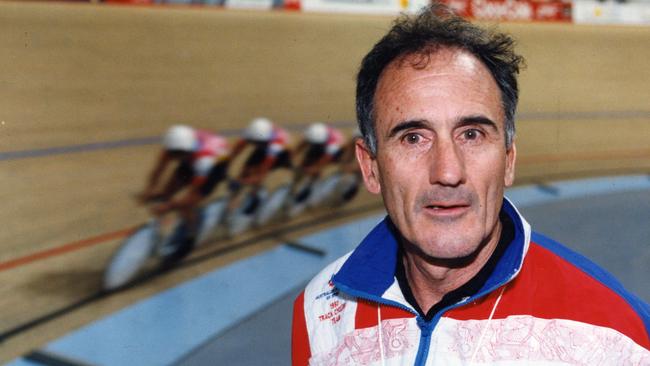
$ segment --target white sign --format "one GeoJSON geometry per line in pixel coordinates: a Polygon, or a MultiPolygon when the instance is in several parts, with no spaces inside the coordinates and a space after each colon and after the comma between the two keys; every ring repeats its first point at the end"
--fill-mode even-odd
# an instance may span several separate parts
{"type": "Polygon", "coordinates": [[[416,12],[423,7],[429,4],[429,0],[302,0],[300,6],[303,11],[326,12],[364,13],[369,14],[389,14],[393,15],[402,12],[416,12]]]}
{"type": "Polygon", "coordinates": [[[274,0],[225,0],[225,6],[229,8],[240,8],[261,9],[271,9],[274,4],[274,0]]]}
{"type": "Polygon", "coordinates": [[[573,21],[576,23],[601,24],[634,25],[650,25],[650,4],[642,2],[634,3],[621,3],[610,1],[602,2],[583,0],[574,1],[573,8],[573,21]]]}

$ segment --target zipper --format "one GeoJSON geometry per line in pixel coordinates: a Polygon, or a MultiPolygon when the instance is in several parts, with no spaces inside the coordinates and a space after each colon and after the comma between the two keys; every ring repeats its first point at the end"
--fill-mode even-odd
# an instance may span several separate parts
{"type": "Polygon", "coordinates": [[[387,300],[381,297],[370,295],[369,294],[354,290],[344,285],[334,283],[335,287],[349,295],[368,301],[371,301],[381,305],[389,306],[404,310],[415,315],[416,321],[421,333],[414,366],[425,365],[429,350],[431,341],[430,340],[434,328],[441,316],[437,315],[432,321],[428,322],[421,317],[415,310],[400,303],[387,300]]]}
{"type": "Polygon", "coordinates": [[[431,336],[436,325],[440,317],[436,316],[429,323],[418,315],[416,319],[418,327],[420,328],[421,334],[420,340],[416,357],[414,364],[414,366],[424,366],[426,362],[430,348],[431,342],[431,336]]]}
{"type": "Polygon", "coordinates": [[[366,293],[354,290],[349,287],[335,282],[335,287],[347,294],[365,300],[388,306],[394,307],[408,312],[414,314],[417,318],[419,315],[415,310],[398,302],[392,301],[387,300],[381,297],[370,295],[366,293]]]}
{"type": "Polygon", "coordinates": [[[506,280],[483,291],[473,296],[464,299],[457,303],[442,309],[428,322],[423,318],[413,309],[395,301],[390,301],[378,296],[374,296],[360,291],[355,290],[347,286],[334,282],[336,288],[345,293],[354,297],[379,304],[393,307],[404,310],[415,315],[417,325],[421,333],[414,366],[425,366],[428,356],[430,350],[432,333],[444,313],[455,308],[465,305],[482,297],[490,294],[500,287],[508,283],[513,279],[517,272],[517,270],[506,279],[506,280]]]}

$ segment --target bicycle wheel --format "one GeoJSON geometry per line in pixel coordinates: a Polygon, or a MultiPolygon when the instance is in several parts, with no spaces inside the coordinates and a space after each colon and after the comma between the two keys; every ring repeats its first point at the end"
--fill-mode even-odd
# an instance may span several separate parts
{"type": "Polygon", "coordinates": [[[277,217],[277,215],[284,207],[290,192],[290,184],[284,184],[275,189],[273,193],[271,193],[268,199],[259,206],[255,220],[255,224],[260,226],[270,222],[273,218],[277,217]]]}
{"type": "Polygon", "coordinates": [[[331,198],[335,191],[341,179],[341,173],[336,172],[321,180],[315,183],[314,190],[308,201],[308,206],[313,208],[321,205],[326,202],[331,198]]]}
{"type": "Polygon", "coordinates": [[[146,262],[150,258],[159,239],[158,224],[157,220],[153,220],[138,229],[126,239],[114,254],[109,263],[104,273],[103,282],[103,289],[107,291],[114,290],[127,284],[135,278],[146,262]]]}
{"type": "Polygon", "coordinates": [[[336,187],[335,194],[333,202],[335,201],[339,204],[343,204],[349,202],[355,197],[359,190],[359,187],[361,182],[358,176],[351,174],[347,174],[342,176],[338,183],[336,187]]]}
{"type": "Polygon", "coordinates": [[[304,183],[299,186],[294,195],[290,197],[289,204],[287,211],[289,217],[292,218],[296,217],[302,213],[308,206],[309,200],[313,193],[314,189],[315,182],[313,183],[304,183]]]}
{"type": "Polygon", "coordinates": [[[197,237],[197,245],[200,245],[206,242],[206,240],[210,238],[210,236],[222,220],[227,208],[227,198],[220,198],[209,203],[199,212],[199,225],[197,237]]]}
{"type": "Polygon", "coordinates": [[[160,245],[157,246],[157,254],[160,259],[161,269],[168,269],[180,262],[191,253],[196,243],[196,238],[190,236],[190,228],[186,222],[182,220],[178,220],[170,233],[160,241],[160,245]]]}
{"type": "Polygon", "coordinates": [[[231,236],[239,235],[250,228],[254,222],[256,213],[266,200],[268,196],[266,190],[261,189],[256,193],[248,193],[243,199],[241,205],[230,214],[227,219],[228,234],[231,236]]]}

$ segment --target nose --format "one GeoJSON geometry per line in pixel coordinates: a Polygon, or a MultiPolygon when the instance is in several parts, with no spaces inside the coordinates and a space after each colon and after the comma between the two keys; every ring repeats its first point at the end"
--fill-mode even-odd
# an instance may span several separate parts
{"type": "Polygon", "coordinates": [[[464,160],[462,152],[454,143],[451,139],[438,139],[432,147],[431,161],[430,166],[430,175],[429,179],[431,184],[453,187],[458,186],[464,183],[466,179],[466,174],[464,160]]]}

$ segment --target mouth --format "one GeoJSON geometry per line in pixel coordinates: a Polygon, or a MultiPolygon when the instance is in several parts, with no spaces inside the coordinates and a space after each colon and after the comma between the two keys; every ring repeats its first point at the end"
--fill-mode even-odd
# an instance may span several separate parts
{"type": "Polygon", "coordinates": [[[424,207],[425,211],[430,214],[436,216],[454,216],[461,215],[469,210],[470,205],[467,203],[432,203],[424,207]]]}

